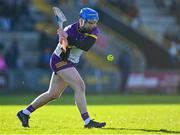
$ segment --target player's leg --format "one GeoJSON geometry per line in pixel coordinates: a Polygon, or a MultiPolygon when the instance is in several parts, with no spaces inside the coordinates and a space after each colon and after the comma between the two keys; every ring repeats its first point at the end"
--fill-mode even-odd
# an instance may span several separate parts
{"type": "Polygon", "coordinates": [[[19,112],[18,113],[17,115],[21,122],[22,122],[22,126],[26,127],[30,127],[29,126],[28,122],[30,113],[34,112],[33,111],[46,104],[50,101],[55,99],[59,97],[63,92],[67,85],[65,81],[59,76],[53,73],[51,79],[48,91],[44,93],[39,96],[28,106],[23,110],[19,112]]]}
{"type": "Polygon", "coordinates": [[[62,70],[58,71],[57,74],[61,76],[65,82],[67,82],[68,85],[74,90],[75,94],[75,101],[77,105],[79,110],[81,113],[82,114],[86,112],[87,112],[86,102],[85,93],[85,86],[84,82],[78,72],[74,67],[72,67],[62,70]]]}
{"type": "Polygon", "coordinates": [[[85,94],[85,84],[79,73],[76,69],[77,68],[71,67],[69,68],[68,68],[58,71],[57,74],[61,76],[64,81],[67,82],[68,85],[73,88],[75,95],[74,94],[76,104],[78,108],[80,113],[81,113],[82,119],[84,120],[85,126],[85,127],[89,128],[93,127],[100,128],[105,126],[105,125],[104,121],[103,123],[96,122],[90,119],[89,115],[87,111],[86,99],[85,94]]]}
{"type": "Polygon", "coordinates": [[[58,98],[63,92],[67,85],[63,79],[59,76],[57,75],[53,72],[50,83],[48,91],[42,94],[35,99],[30,105],[32,105],[33,108],[36,109],[46,104],[50,101],[58,98]]]}

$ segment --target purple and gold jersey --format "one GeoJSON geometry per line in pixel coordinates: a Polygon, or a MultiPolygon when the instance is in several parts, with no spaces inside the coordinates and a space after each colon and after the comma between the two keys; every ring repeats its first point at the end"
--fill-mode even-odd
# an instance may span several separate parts
{"type": "MultiPolygon", "coordinates": [[[[97,39],[98,33],[99,33],[99,29],[96,27],[89,33],[80,33],[78,29],[78,24],[79,26],[78,22],[75,23],[70,25],[64,28],[64,32],[65,30],[70,38],[71,37],[74,40],[83,40],[86,36],[90,36],[97,39]]],[[[68,61],[70,61],[74,63],[78,63],[79,61],[79,59],[83,52],[83,50],[78,48],[77,47],[72,45],[72,47],[70,51],[70,53],[68,57],[68,61]]],[[[54,52],[57,56],[60,56],[61,50],[58,44],[54,52]]]]}

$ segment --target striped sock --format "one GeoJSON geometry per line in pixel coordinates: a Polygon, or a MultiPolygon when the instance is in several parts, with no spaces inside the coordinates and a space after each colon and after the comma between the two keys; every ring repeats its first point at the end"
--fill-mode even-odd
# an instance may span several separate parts
{"type": "Polygon", "coordinates": [[[23,113],[27,115],[29,115],[35,110],[32,105],[30,105],[25,109],[24,108],[23,113]]]}
{"type": "Polygon", "coordinates": [[[84,124],[87,125],[90,121],[91,120],[89,116],[88,112],[81,114],[82,119],[84,120],[84,124]]]}

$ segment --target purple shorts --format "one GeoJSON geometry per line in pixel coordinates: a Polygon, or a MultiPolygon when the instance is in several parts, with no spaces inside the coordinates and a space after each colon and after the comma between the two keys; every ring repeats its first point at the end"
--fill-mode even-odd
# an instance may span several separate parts
{"type": "Polygon", "coordinates": [[[77,64],[70,62],[72,61],[62,61],[62,59],[55,54],[52,54],[50,61],[50,66],[52,70],[56,73],[57,72],[60,70],[65,69],[71,67],[75,67],[76,65],[77,64]]]}

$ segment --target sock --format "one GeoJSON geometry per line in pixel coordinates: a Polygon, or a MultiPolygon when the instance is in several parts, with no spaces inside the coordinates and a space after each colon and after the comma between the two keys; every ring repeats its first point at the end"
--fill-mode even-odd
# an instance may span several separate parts
{"type": "Polygon", "coordinates": [[[90,121],[91,120],[89,116],[88,112],[81,114],[82,119],[84,120],[84,124],[87,125],[90,121]]]}
{"type": "Polygon", "coordinates": [[[35,110],[32,105],[30,105],[25,109],[24,108],[23,113],[27,115],[29,115],[35,110]]]}

